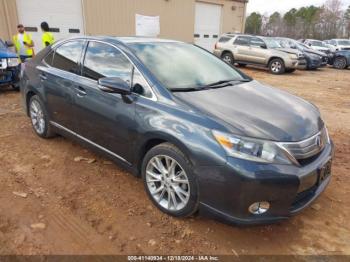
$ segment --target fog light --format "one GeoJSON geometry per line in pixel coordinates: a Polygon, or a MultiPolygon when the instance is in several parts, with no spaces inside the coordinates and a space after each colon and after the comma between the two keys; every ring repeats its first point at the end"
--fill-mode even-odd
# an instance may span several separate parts
{"type": "Polygon", "coordinates": [[[253,204],[249,207],[249,212],[255,215],[260,215],[265,213],[269,210],[270,206],[270,203],[268,202],[257,202],[253,204]]]}

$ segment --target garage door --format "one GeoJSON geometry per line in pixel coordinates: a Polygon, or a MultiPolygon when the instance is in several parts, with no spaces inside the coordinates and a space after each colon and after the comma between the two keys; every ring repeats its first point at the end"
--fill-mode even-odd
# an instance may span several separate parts
{"type": "Polygon", "coordinates": [[[195,43],[200,46],[210,51],[213,51],[214,47],[219,35],[220,35],[222,6],[220,5],[204,3],[197,2],[195,10],[195,43]]]}
{"type": "Polygon", "coordinates": [[[17,0],[17,5],[19,20],[26,28],[27,32],[32,34],[35,45],[35,51],[37,52],[42,49],[41,37],[42,33],[40,27],[41,22],[45,21],[48,22],[56,40],[74,36],[84,34],[83,25],[82,0],[17,0]]]}

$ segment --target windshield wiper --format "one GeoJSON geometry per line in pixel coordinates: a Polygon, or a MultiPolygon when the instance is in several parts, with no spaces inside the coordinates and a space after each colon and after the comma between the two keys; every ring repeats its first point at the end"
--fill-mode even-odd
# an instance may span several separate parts
{"type": "Polygon", "coordinates": [[[194,87],[182,88],[177,88],[169,89],[173,92],[183,92],[200,91],[210,89],[227,87],[228,86],[232,86],[241,83],[247,82],[251,82],[253,80],[249,79],[236,79],[232,80],[223,80],[219,81],[206,85],[194,87]]]}
{"type": "Polygon", "coordinates": [[[214,87],[219,86],[225,84],[233,84],[235,82],[240,82],[238,83],[245,82],[249,82],[252,80],[246,79],[235,79],[231,80],[226,80],[218,81],[204,86],[207,87],[214,87]]]}

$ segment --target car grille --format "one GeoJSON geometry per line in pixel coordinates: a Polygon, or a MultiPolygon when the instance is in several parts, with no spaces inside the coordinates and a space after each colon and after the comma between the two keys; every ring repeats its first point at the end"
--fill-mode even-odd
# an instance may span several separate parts
{"type": "Polygon", "coordinates": [[[347,48],[342,48],[342,50],[350,50],[350,47],[345,47],[347,48]]]}
{"type": "Polygon", "coordinates": [[[328,137],[328,133],[326,128],[323,128],[319,133],[313,136],[312,137],[300,142],[296,142],[280,143],[280,145],[284,148],[302,165],[306,165],[314,161],[317,156],[321,153],[325,146],[328,142],[329,138],[328,137]]]}

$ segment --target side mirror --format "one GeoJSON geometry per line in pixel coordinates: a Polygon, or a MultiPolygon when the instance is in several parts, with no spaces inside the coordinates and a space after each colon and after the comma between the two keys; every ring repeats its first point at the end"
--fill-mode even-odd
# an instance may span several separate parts
{"type": "Polygon", "coordinates": [[[259,46],[263,49],[267,49],[267,45],[265,44],[263,44],[259,46]]]}
{"type": "Polygon", "coordinates": [[[12,41],[5,41],[5,45],[8,47],[13,47],[14,45],[12,41]]]}
{"type": "Polygon", "coordinates": [[[103,78],[100,78],[98,81],[99,89],[107,93],[115,93],[123,95],[130,95],[131,93],[131,89],[129,83],[128,83],[120,78],[118,77],[107,77],[103,78]]]}

